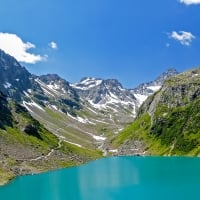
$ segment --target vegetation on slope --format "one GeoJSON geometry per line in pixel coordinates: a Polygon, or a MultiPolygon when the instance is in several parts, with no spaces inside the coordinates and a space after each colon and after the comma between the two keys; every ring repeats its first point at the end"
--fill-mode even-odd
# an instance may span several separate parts
{"type": "Polygon", "coordinates": [[[150,132],[158,138],[160,139],[162,145],[169,146],[171,146],[171,154],[180,154],[182,155],[187,154],[198,155],[200,152],[200,123],[199,125],[200,117],[200,112],[199,114],[200,106],[200,97],[189,104],[185,106],[180,106],[172,109],[170,112],[166,113],[160,113],[156,118],[154,124],[153,124],[150,132]]]}
{"type": "Polygon", "coordinates": [[[131,153],[130,150],[131,144],[138,140],[142,142],[143,146],[142,147],[148,154],[159,155],[192,155],[196,156],[200,154],[200,123],[199,125],[200,117],[200,70],[199,68],[189,71],[169,79],[165,83],[161,90],[147,99],[140,109],[137,119],[129,126],[124,130],[112,141],[112,145],[121,149],[126,148],[126,151],[120,153],[128,152],[131,153]]]}
{"type": "Polygon", "coordinates": [[[146,115],[140,116],[142,117],[134,121],[134,123],[133,123],[128,126],[120,133],[118,137],[115,138],[112,142],[113,147],[117,147],[123,144],[125,140],[129,139],[130,140],[141,140],[141,141],[145,140],[146,137],[148,132],[150,131],[150,125],[151,127],[150,120],[150,116],[148,114],[144,114],[146,115]]]}

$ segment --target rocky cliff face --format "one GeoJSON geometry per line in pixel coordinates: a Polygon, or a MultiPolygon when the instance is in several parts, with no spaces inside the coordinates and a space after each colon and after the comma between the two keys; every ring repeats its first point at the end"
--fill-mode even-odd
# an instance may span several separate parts
{"type": "Polygon", "coordinates": [[[174,107],[185,106],[190,103],[194,100],[199,97],[200,92],[199,85],[200,80],[199,79],[200,70],[198,68],[193,70],[185,72],[181,74],[168,79],[169,80],[165,81],[160,92],[156,93],[146,101],[140,110],[147,112],[152,116],[154,115],[158,105],[166,107],[168,109],[173,109],[174,107]]]}
{"type": "Polygon", "coordinates": [[[8,106],[8,102],[5,95],[4,96],[2,92],[0,92],[0,108],[1,112],[0,119],[0,129],[5,129],[6,126],[12,126],[12,116],[8,106]]]}

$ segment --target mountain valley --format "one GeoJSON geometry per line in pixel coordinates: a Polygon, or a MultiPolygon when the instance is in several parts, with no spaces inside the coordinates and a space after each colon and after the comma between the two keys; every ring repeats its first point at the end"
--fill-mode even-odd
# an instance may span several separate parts
{"type": "Polygon", "coordinates": [[[38,76],[29,73],[17,60],[0,50],[0,106],[1,110],[0,123],[0,179],[5,181],[17,175],[31,173],[36,173],[47,170],[81,164],[104,156],[117,155],[199,155],[200,151],[199,147],[199,128],[198,124],[199,118],[199,87],[200,73],[199,68],[185,72],[179,74],[175,69],[169,69],[153,81],[142,84],[135,88],[129,89],[124,88],[118,80],[114,79],[106,79],[87,77],[83,78],[77,83],[70,83],[64,79],[55,74],[50,74],[38,76]]]}

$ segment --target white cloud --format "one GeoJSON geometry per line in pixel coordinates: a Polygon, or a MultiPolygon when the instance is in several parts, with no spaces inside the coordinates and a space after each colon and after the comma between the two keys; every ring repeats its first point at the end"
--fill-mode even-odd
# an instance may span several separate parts
{"type": "Polygon", "coordinates": [[[180,42],[181,44],[186,46],[190,46],[191,43],[194,38],[195,40],[195,36],[190,32],[182,31],[178,31],[180,32],[173,31],[173,32],[169,34],[169,37],[174,39],[180,42]]]}
{"type": "Polygon", "coordinates": [[[57,49],[58,47],[56,42],[53,41],[49,43],[49,46],[53,49],[57,49]]]}
{"type": "Polygon", "coordinates": [[[183,3],[187,5],[196,4],[200,4],[200,0],[180,0],[180,3],[183,3]]]}
{"type": "Polygon", "coordinates": [[[14,57],[20,62],[28,63],[33,64],[37,63],[37,62],[46,60],[47,56],[35,55],[37,54],[29,53],[28,50],[29,50],[36,47],[35,45],[29,42],[24,43],[22,39],[18,36],[15,34],[8,33],[4,33],[0,32],[0,49],[1,49],[10,55],[14,57]]]}

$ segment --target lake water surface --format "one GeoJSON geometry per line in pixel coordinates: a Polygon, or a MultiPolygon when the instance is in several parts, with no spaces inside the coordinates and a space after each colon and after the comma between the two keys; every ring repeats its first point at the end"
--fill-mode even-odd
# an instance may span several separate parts
{"type": "Polygon", "coordinates": [[[183,158],[175,157],[171,158],[167,157],[111,157],[92,162],[82,166],[69,168],[37,175],[22,176],[17,178],[9,184],[0,188],[0,198],[3,200],[169,200],[187,200],[200,199],[200,158],[183,158]]]}

